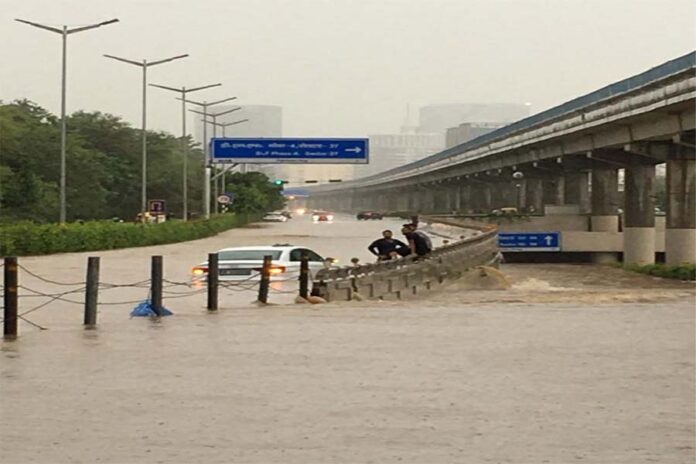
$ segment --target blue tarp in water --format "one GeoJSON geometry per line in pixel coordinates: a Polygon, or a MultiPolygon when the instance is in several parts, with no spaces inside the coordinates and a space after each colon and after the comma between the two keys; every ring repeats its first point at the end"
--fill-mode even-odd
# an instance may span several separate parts
{"type": "MultiPolygon", "coordinates": [[[[150,300],[146,300],[141,303],[137,306],[134,309],[130,314],[131,317],[153,317],[158,316],[153,309],[150,300]]],[[[174,314],[171,311],[163,307],[162,308],[162,316],[169,316],[174,314]]]]}

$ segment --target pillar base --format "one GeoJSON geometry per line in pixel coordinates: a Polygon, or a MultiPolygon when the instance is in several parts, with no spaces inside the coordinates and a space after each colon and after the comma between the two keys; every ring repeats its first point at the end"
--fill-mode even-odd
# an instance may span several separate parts
{"type": "Polygon", "coordinates": [[[692,228],[684,228],[680,229],[674,228],[667,228],[665,232],[665,254],[666,264],[671,265],[679,265],[685,263],[696,263],[696,229],[692,228]]]}
{"type": "Polygon", "coordinates": [[[591,218],[591,231],[596,232],[618,232],[619,219],[617,215],[607,215],[597,216],[593,215],[591,218]]]}
{"type": "Polygon", "coordinates": [[[624,265],[637,264],[642,265],[655,263],[655,227],[625,227],[623,233],[623,261],[624,265]]]}

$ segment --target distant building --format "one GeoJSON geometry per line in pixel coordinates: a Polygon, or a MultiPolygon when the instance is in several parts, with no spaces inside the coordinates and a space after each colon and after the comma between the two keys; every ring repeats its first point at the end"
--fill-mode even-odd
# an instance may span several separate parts
{"type": "Polygon", "coordinates": [[[505,123],[464,123],[455,127],[451,127],[446,130],[445,143],[445,148],[447,149],[466,142],[506,125],[505,123]]]}
{"type": "Polygon", "coordinates": [[[529,106],[524,104],[508,103],[487,104],[469,103],[460,104],[437,104],[424,106],[420,109],[418,131],[425,133],[443,133],[449,128],[458,126],[464,123],[497,123],[505,125],[529,116],[529,106]]]}
{"type": "MultiPolygon", "coordinates": [[[[217,105],[209,108],[209,113],[220,113],[238,107],[242,109],[216,118],[218,123],[227,123],[237,121],[243,119],[249,119],[246,122],[225,128],[226,135],[230,137],[278,137],[282,136],[282,109],[280,106],[268,105],[238,105],[228,104],[224,105],[217,105]]],[[[202,116],[196,119],[195,129],[196,139],[203,144],[203,129],[202,116]]],[[[212,137],[214,133],[212,124],[208,124],[208,136],[212,137]]],[[[215,130],[218,136],[223,136],[223,129],[219,127],[215,130]]],[[[198,110],[200,108],[191,108],[198,110]]]]}
{"type": "Polygon", "coordinates": [[[370,136],[370,164],[366,166],[357,166],[354,170],[354,177],[358,178],[376,174],[398,166],[410,163],[472,139],[527,116],[530,108],[523,104],[464,104],[427,105],[419,110],[419,120],[417,124],[410,122],[410,113],[407,109],[407,115],[400,134],[379,134],[370,136]]]}
{"type": "Polygon", "coordinates": [[[355,178],[365,177],[416,161],[426,156],[436,153],[444,148],[444,134],[401,133],[403,134],[378,134],[369,136],[370,152],[370,164],[355,166],[354,173],[355,178]]]}

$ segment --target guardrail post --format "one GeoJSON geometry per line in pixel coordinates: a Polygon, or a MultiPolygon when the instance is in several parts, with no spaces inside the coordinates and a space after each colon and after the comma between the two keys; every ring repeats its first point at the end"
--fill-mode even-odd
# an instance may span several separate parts
{"type": "Polygon", "coordinates": [[[16,338],[17,334],[18,310],[18,295],[17,291],[18,283],[18,269],[16,257],[4,257],[4,319],[3,330],[4,338],[16,338]]]}
{"type": "Polygon", "coordinates": [[[208,267],[207,290],[207,310],[214,311],[218,309],[218,300],[219,278],[219,257],[217,253],[210,253],[208,256],[208,267]]]}
{"type": "Polygon", "coordinates": [[[267,303],[270,283],[270,270],[273,256],[269,255],[264,256],[263,265],[261,273],[261,278],[259,287],[258,300],[263,303],[267,303]]]}
{"type": "Polygon", "coordinates": [[[158,317],[162,316],[162,294],[163,272],[163,260],[162,256],[152,256],[151,261],[151,306],[153,310],[158,317]]]}
{"type": "Polygon", "coordinates": [[[309,259],[307,253],[303,252],[301,256],[299,281],[299,295],[301,298],[308,299],[309,270],[309,259]]]}
{"type": "Polygon", "coordinates": [[[98,297],[99,281],[100,257],[89,257],[87,265],[86,282],[86,289],[84,313],[84,319],[83,324],[88,327],[94,327],[97,323],[97,311],[98,297]]]}

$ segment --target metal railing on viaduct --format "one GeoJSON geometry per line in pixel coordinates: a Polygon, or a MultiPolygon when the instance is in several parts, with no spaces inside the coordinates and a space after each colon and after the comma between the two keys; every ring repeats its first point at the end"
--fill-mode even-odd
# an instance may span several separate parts
{"type": "Polygon", "coordinates": [[[365,209],[433,214],[447,212],[487,212],[500,207],[516,207],[520,210],[542,212],[546,205],[576,205],[591,216],[591,230],[595,232],[618,232],[618,212],[623,209],[623,243],[624,263],[653,263],[655,258],[655,201],[654,180],[657,164],[667,163],[667,200],[665,245],[666,261],[671,264],[696,261],[696,51],[683,56],[472,140],[410,164],[362,179],[310,188],[309,207],[349,212],[365,209]],[[619,192],[619,170],[624,170],[623,201],[619,192]]]}

